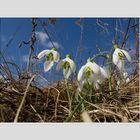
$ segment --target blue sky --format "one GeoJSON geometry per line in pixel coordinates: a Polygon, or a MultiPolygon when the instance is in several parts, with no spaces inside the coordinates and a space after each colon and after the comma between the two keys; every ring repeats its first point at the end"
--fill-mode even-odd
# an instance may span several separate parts
{"type": "MultiPolygon", "coordinates": [[[[83,32],[81,44],[79,48],[80,33],[81,31],[79,26],[75,22],[80,18],[57,18],[55,25],[47,25],[47,29],[52,40],[54,44],[58,49],[62,58],[64,58],[67,53],[70,53],[73,60],[75,60],[77,67],[77,72],[81,66],[86,63],[86,59],[98,53],[98,49],[95,47],[98,46],[101,51],[109,51],[112,46],[112,41],[116,32],[116,26],[118,30],[117,43],[121,44],[123,38],[123,34],[126,30],[128,22],[128,18],[122,18],[118,19],[114,18],[82,18],[81,22],[83,26],[83,32]]],[[[31,18],[1,18],[1,49],[7,59],[11,61],[12,60],[22,69],[26,67],[28,53],[29,51],[29,46],[25,46],[25,44],[22,48],[18,48],[21,41],[28,41],[31,36],[31,18]],[[5,46],[9,43],[8,47],[5,46]],[[13,40],[10,42],[11,38],[13,40]]],[[[37,55],[40,51],[53,47],[48,37],[44,31],[38,20],[37,21],[37,26],[36,30],[37,40],[34,47],[34,55],[37,55]]],[[[126,48],[134,48],[134,34],[133,30],[129,30],[129,36],[128,40],[126,44],[126,48]]],[[[39,69],[43,69],[43,61],[38,61],[37,65],[39,69]]],[[[52,78],[52,71],[45,75],[45,77],[52,78]]],[[[57,79],[58,75],[54,71],[53,77],[57,79]]],[[[43,23],[48,21],[48,18],[42,18],[43,23]]],[[[136,21],[132,19],[131,22],[131,26],[136,21]]],[[[95,61],[100,65],[100,60],[95,61]]]]}

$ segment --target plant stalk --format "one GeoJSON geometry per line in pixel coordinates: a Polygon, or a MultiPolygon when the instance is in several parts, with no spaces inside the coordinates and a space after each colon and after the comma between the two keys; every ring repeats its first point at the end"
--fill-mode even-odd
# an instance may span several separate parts
{"type": "Polygon", "coordinates": [[[86,93],[79,103],[75,108],[72,113],[68,116],[64,122],[68,122],[71,121],[71,120],[73,116],[76,112],[80,106],[81,106],[85,99],[87,95],[86,93]]]}
{"type": "Polygon", "coordinates": [[[110,56],[107,60],[108,64],[108,69],[109,81],[109,94],[112,95],[112,87],[111,74],[111,69],[110,60],[109,62],[110,58],[109,60],[110,56]]]}
{"type": "Polygon", "coordinates": [[[64,79],[66,88],[68,97],[69,109],[71,113],[71,98],[68,85],[68,81],[65,77],[64,79]]]}

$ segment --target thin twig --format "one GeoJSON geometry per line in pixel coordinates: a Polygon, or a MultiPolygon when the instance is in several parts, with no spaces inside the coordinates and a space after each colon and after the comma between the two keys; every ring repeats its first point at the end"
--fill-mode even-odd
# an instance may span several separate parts
{"type": "Polygon", "coordinates": [[[130,30],[129,26],[130,28],[131,17],[128,21],[128,23],[124,37],[122,43],[121,48],[123,48],[126,42],[128,34],[129,28],[130,30]]]}
{"type": "Polygon", "coordinates": [[[39,118],[41,122],[44,122],[42,118],[39,113],[38,114],[34,107],[30,104],[30,106],[39,118]]]}
{"type": "Polygon", "coordinates": [[[17,121],[18,123],[18,118],[23,105],[25,101],[25,99],[27,95],[28,90],[32,81],[35,77],[37,75],[33,75],[28,84],[26,89],[24,93],[24,95],[21,102],[16,114],[15,118],[14,119],[15,124],[17,121]]]}
{"type": "Polygon", "coordinates": [[[54,116],[56,120],[57,117],[57,110],[59,98],[60,93],[59,90],[54,87],[50,87],[54,89],[55,89],[58,93],[55,105],[55,111],[54,116]]]}
{"type": "Polygon", "coordinates": [[[30,46],[29,56],[28,57],[27,70],[27,75],[29,73],[30,69],[30,67],[32,55],[34,48],[33,47],[35,43],[36,39],[36,32],[35,32],[37,24],[36,25],[35,18],[32,18],[32,35],[30,41],[28,42],[30,46]]]}

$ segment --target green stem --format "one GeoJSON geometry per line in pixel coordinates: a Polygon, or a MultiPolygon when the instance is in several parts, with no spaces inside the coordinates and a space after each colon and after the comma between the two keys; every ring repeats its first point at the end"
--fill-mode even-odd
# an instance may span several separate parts
{"type": "Polygon", "coordinates": [[[112,47],[110,53],[108,57],[106,55],[102,54],[101,53],[96,55],[97,56],[92,57],[91,60],[93,60],[97,58],[98,57],[102,57],[106,59],[108,64],[108,68],[109,80],[109,92],[111,96],[112,94],[112,87],[111,74],[111,69],[110,60],[112,53],[113,48],[112,47]]]}
{"type": "Polygon", "coordinates": [[[69,109],[71,113],[71,99],[69,90],[68,83],[67,79],[65,77],[64,79],[66,88],[68,97],[69,109]]]}
{"type": "Polygon", "coordinates": [[[114,45],[111,49],[110,53],[107,60],[108,64],[108,68],[109,80],[109,94],[112,95],[112,87],[111,74],[111,68],[110,59],[113,59],[111,57],[114,49],[114,45]]]}
{"type": "Polygon", "coordinates": [[[67,122],[71,121],[71,120],[73,116],[76,112],[80,106],[81,106],[85,99],[87,95],[86,93],[79,103],[75,108],[71,114],[66,118],[65,122],[67,122]]]}
{"type": "Polygon", "coordinates": [[[111,66],[109,61],[109,57],[108,60],[108,68],[109,80],[109,92],[111,96],[112,94],[112,87],[111,74],[111,66]]]}
{"type": "Polygon", "coordinates": [[[92,61],[97,58],[99,57],[103,57],[103,58],[107,59],[107,56],[102,53],[100,53],[91,58],[92,61]]]}

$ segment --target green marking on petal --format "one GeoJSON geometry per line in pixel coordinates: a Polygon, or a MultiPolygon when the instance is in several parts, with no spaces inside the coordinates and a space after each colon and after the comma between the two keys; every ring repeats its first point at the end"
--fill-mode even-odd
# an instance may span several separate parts
{"type": "Polygon", "coordinates": [[[92,71],[92,70],[88,65],[85,69],[85,72],[92,71]]]}
{"type": "Polygon", "coordinates": [[[92,70],[88,65],[85,69],[85,78],[90,78],[92,70]]]}
{"type": "Polygon", "coordinates": [[[70,67],[70,63],[67,61],[66,60],[62,66],[62,69],[66,69],[68,66],[68,70],[70,67]]]}
{"type": "Polygon", "coordinates": [[[46,55],[46,61],[54,60],[53,59],[53,53],[51,51],[50,53],[46,55]]]}
{"type": "Polygon", "coordinates": [[[125,57],[124,53],[120,51],[118,54],[119,58],[122,59],[125,57]]]}

